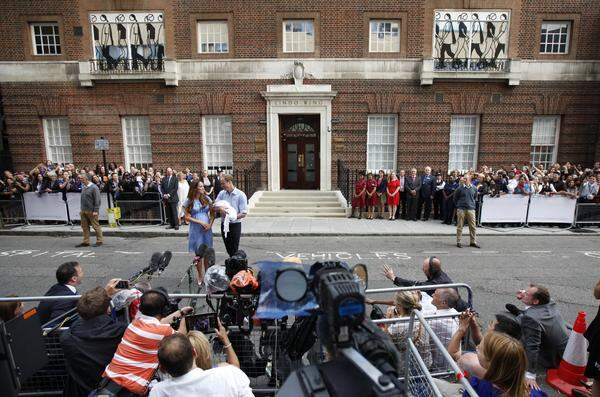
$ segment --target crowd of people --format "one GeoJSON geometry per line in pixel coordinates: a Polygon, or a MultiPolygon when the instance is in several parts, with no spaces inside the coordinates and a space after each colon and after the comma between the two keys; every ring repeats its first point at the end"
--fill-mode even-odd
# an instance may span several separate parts
{"type": "Polygon", "coordinates": [[[510,167],[494,169],[484,165],[477,171],[473,170],[463,173],[457,170],[447,173],[437,172],[433,175],[431,167],[425,167],[420,174],[416,168],[387,172],[381,170],[377,173],[361,173],[356,181],[352,196],[352,216],[369,219],[383,219],[385,215],[389,220],[402,219],[414,221],[421,220],[426,221],[432,218],[451,225],[456,214],[456,200],[455,193],[467,177],[476,190],[478,204],[486,194],[493,197],[508,194],[530,195],[534,194],[567,196],[584,203],[600,202],[599,188],[600,170],[600,162],[596,162],[592,168],[586,168],[568,162],[562,165],[557,163],[547,168],[540,164],[525,165],[520,167],[512,163],[510,167]]]}
{"type": "Polygon", "coordinates": [[[8,199],[27,192],[34,192],[40,195],[47,193],[81,193],[84,187],[78,176],[85,173],[91,182],[97,186],[102,193],[110,193],[113,200],[153,200],[163,196],[165,188],[162,183],[165,177],[170,173],[176,177],[173,183],[180,199],[176,203],[178,225],[185,222],[182,205],[188,194],[190,183],[201,183],[209,197],[214,199],[222,189],[222,179],[225,172],[219,168],[215,174],[211,174],[206,170],[199,172],[193,172],[188,168],[178,171],[168,168],[164,170],[156,170],[152,167],[138,169],[132,166],[128,171],[122,164],[110,163],[107,168],[99,164],[94,167],[77,167],[73,164],[56,164],[48,161],[39,164],[29,172],[17,171],[13,172],[6,170],[0,178],[0,198],[8,199]]]}
{"type": "MultiPolygon", "coordinates": [[[[194,310],[190,307],[174,307],[165,290],[161,287],[153,288],[149,281],[142,281],[124,290],[117,288],[120,279],[111,279],[104,288],[96,287],[82,294],[78,300],[41,302],[38,308],[40,320],[48,325],[69,325],[68,329],[61,333],[60,341],[64,351],[68,376],[64,392],[65,396],[107,395],[112,396],[187,396],[192,395],[246,397],[253,395],[249,378],[240,368],[240,361],[225,329],[219,319],[215,336],[220,342],[226,356],[225,362],[220,362],[213,352],[213,345],[202,331],[188,330],[182,317],[194,310]],[[126,310],[131,322],[127,324],[118,314],[120,310],[126,310]]],[[[396,292],[391,300],[365,300],[371,306],[387,305],[381,316],[391,319],[407,318],[414,309],[436,317],[428,320],[431,328],[449,354],[462,370],[479,396],[545,397],[536,375],[557,367],[569,340],[569,330],[548,288],[532,283],[515,294],[516,301],[507,303],[502,311],[497,312],[485,331],[481,327],[479,316],[460,295],[458,289],[434,286],[452,283],[452,279],[443,269],[441,259],[427,256],[421,265],[425,280],[412,280],[398,277],[389,265],[382,268],[384,276],[397,286],[415,286],[415,290],[396,292]]],[[[401,354],[406,352],[408,337],[412,339],[425,365],[433,372],[447,368],[444,355],[430,338],[428,331],[418,321],[411,330],[407,322],[394,322],[381,326],[401,354]]],[[[589,391],[573,391],[576,396],[599,397],[600,375],[600,311],[584,335],[589,341],[589,360],[585,375],[590,378],[589,391]]],[[[66,296],[80,294],[79,288],[84,277],[83,266],[77,262],[68,262],[59,266],[56,272],[56,283],[47,291],[46,296],[66,296]]],[[[445,396],[468,396],[460,384],[435,378],[436,385],[445,396]]],[[[21,315],[22,305],[16,301],[0,304],[0,316],[4,322],[21,315]]],[[[600,280],[594,287],[595,298],[600,300],[600,280]]],[[[400,354],[401,361],[407,356],[400,354]]]]}

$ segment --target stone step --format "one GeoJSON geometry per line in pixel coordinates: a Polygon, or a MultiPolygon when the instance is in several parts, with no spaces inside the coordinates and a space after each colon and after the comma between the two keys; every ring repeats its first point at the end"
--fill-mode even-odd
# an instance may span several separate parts
{"type": "Polygon", "coordinates": [[[308,208],[304,207],[300,208],[296,207],[268,207],[255,207],[249,210],[249,213],[255,213],[276,212],[280,213],[301,212],[305,213],[309,212],[320,213],[346,213],[345,209],[339,207],[335,208],[333,207],[314,207],[308,208]]]}
{"type": "Polygon", "coordinates": [[[327,207],[340,208],[340,203],[337,201],[281,201],[269,201],[260,199],[254,208],[267,207],[305,207],[309,208],[314,207],[327,207]]]}
{"type": "Polygon", "coordinates": [[[264,191],[257,195],[253,208],[250,208],[248,216],[261,217],[327,217],[342,218],[346,217],[346,210],[341,204],[338,199],[338,194],[334,191],[304,190],[282,190],[276,192],[268,191],[264,191]]]}
{"type": "Polygon", "coordinates": [[[250,212],[247,217],[274,217],[297,218],[347,218],[345,213],[321,213],[307,212],[285,213],[254,213],[250,212]]]}
{"type": "Polygon", "coordinates": [[[327,195],[331,195],[331,194],[335,195],[337,193],[334,191],[312,190],[280,190],[278,191],[263,191],[262,195],[272,195],[293,194],[310,194],[327,195]]]}
{"type": "Polygon", "coordinates": [[[288,197],[261,197],[259,202],[272,203],[288,203],[292,202],[315,203],[319,202],[322,203],[339,203],[337,197],[311,197],[293,196],[288,197]]]}

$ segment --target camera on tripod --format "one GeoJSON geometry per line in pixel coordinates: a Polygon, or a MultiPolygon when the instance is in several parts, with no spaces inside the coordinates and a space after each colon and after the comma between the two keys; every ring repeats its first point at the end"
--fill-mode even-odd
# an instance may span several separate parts
{"type": "Polygon", "coordinates": [[[297,315],[312,306],[307,302],[315,300],[319,309],[313,310],[318,316],[316,321],[304,322],[303,328],[306,335],[308,326],[315,328],[328,356],[333,358],[329,362],[302,368],[291,374],[277,394],[281,397],[294,396],[362,396],[403,396],[403,385],[398,379],[400,355],[389,336],[382,331],[365,316],[365,298],[359,281],[345,262],[317,262],[311,266],[308,275],[301,265],[266,263],[261,269],[261,299],[257,315],[297,315]]]}

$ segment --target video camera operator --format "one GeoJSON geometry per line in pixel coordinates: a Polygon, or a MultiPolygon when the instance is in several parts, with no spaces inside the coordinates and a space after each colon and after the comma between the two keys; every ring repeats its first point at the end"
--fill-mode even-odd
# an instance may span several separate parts
{"type": "MultiPolygon", "coordinates": [[[[111,361],[106,368],[97,394],[102,395],[106,394],[110,396],[115,395],[119,397],[141,395],[146,393],[150,381],[153,377],[158,366],[157,350],[162,339],[177,332],[170,325],[175,319],[179,319],[184,315],[192,312],[194,308],[184,307],[169,314],[169,309],[172,305],[165,291],[158,289],[154,289],[144,293],[141,298],[138,316],[129,325],[111,361]]],[[[185,321],[180,321],[177,333],[187,333],[185,321]]]]}

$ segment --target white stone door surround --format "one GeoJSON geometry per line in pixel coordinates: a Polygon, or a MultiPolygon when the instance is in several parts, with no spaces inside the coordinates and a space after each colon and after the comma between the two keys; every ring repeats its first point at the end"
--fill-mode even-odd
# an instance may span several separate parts
{"type": "Polygon", "coordinates": [[[262,93],[267,102],[266,120],[267,126],[267,157],[268,189],[273,192],[281,189],[280,172],[280,137],[279,114],[320,114],[319,152],[320,176],[320,190],[331,191],[331,146],[331,101],[336,96],[337,92],[331,90],[331,85],[318,85],[286,84],[284,85],[267,85],[267,91],[262,93]]]}

